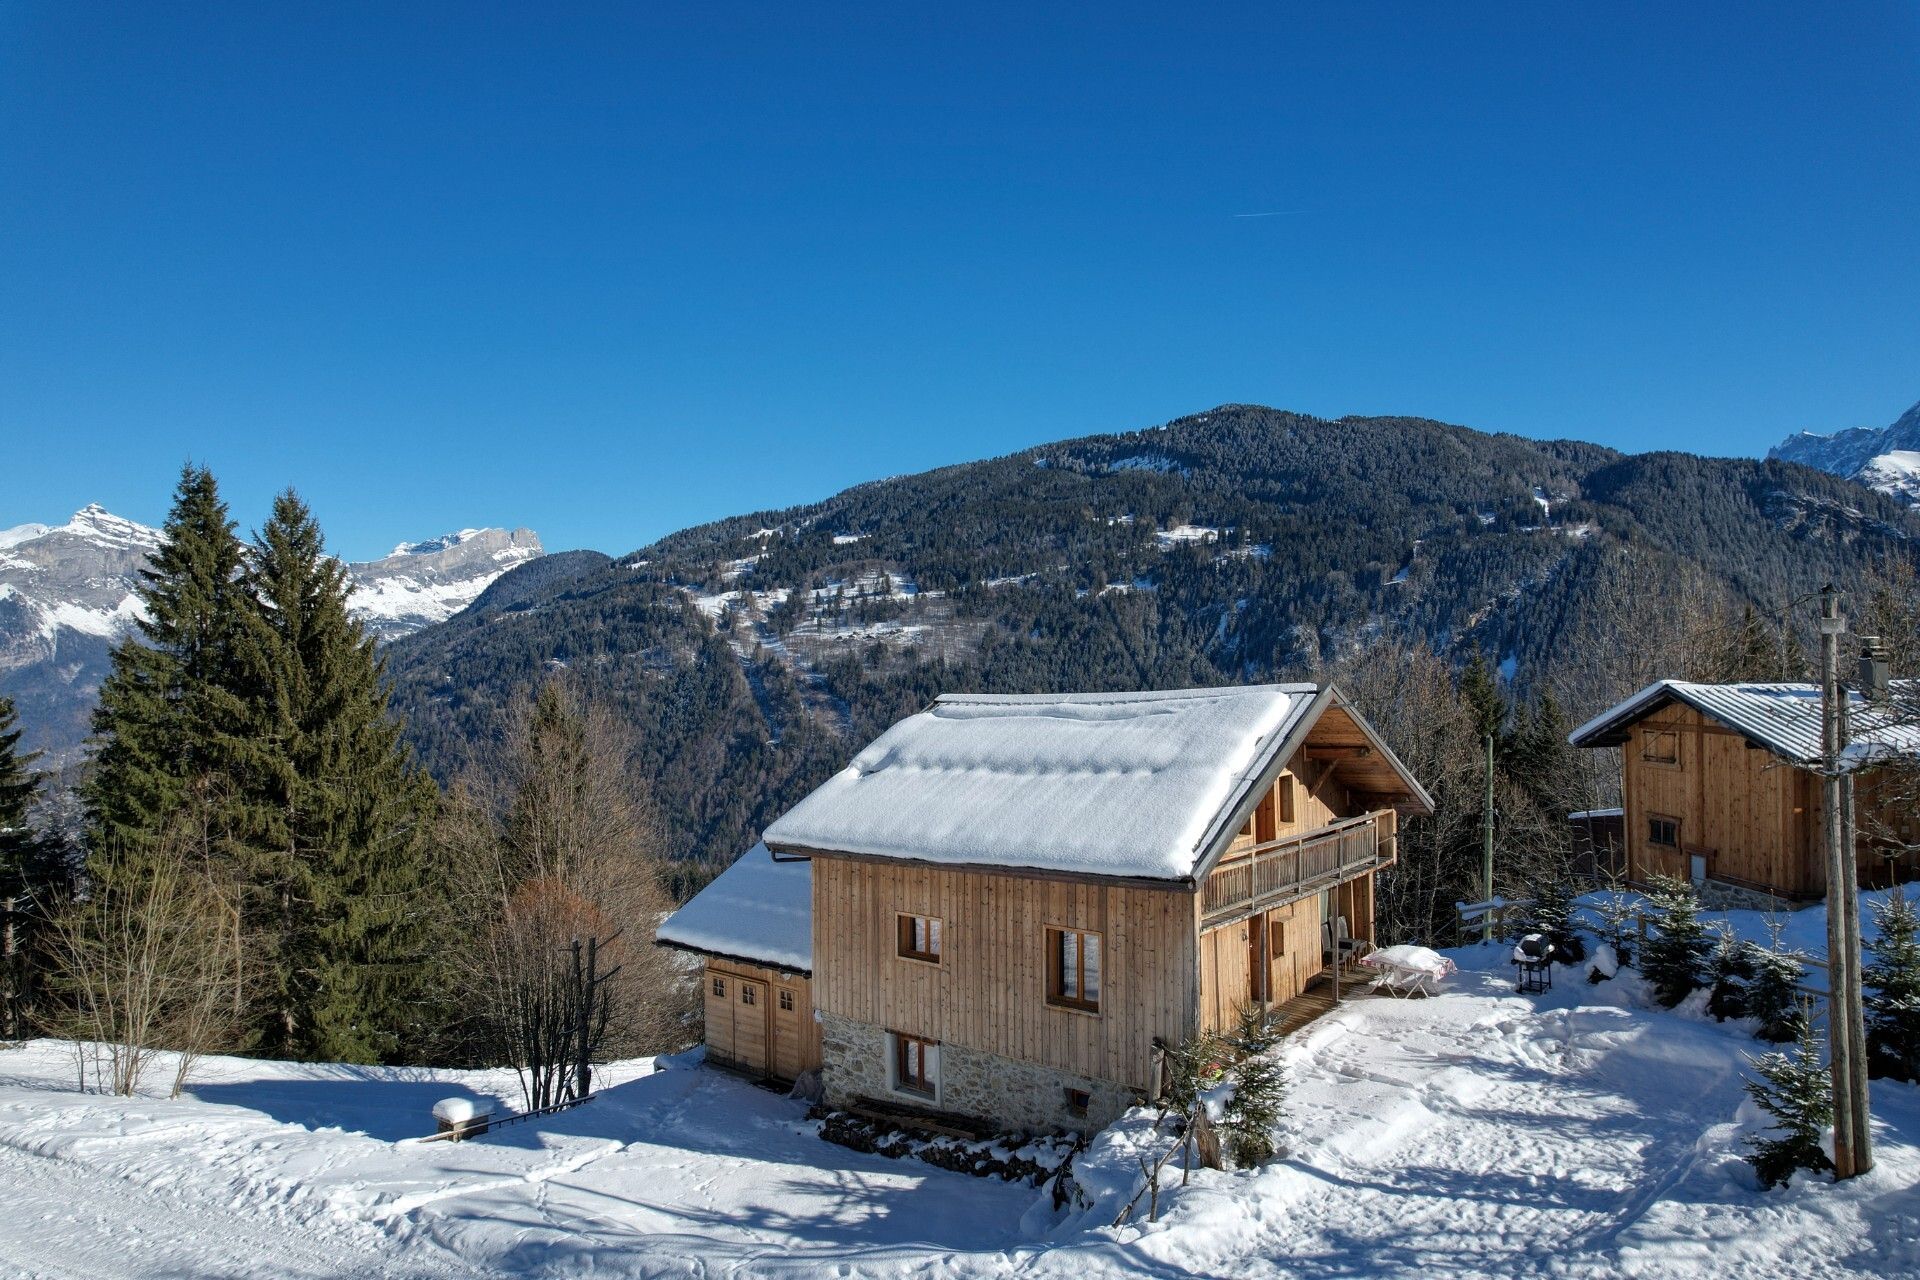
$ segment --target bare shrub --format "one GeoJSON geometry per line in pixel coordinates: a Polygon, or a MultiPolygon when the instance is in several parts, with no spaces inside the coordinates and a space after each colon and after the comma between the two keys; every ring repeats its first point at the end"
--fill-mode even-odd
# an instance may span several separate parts
{"type": "Polygon", "coordinates": [[[179,855],[178,842],[170,842],[85,900],[72,903],[55,918],[52,947],[54,984],[61,1001],[47,1020],[49,1030],[74,1041],[81,1086],[130,1097],[155,1061],[170,1052],[175,1056],[170,1095],[179,1096],[200,1056],[235,1047],[241,971],[236,931],[237,895],[232,885],[179,855]]]}
{"type": "Polygon", "coordinates": [[[657,823],[629,768],[631,750],[610,716],[585,703],[564,681],[550,680],[515,708],[506,742],[490,766],[465,778],[452,794],[441,832],[455,879],[452,895],[468,935],[461,992],[482,1054],[517,1070],[530,1109],[575,1097],[588,1085],[571,1073],[577,1058],[598,1060],[679,1047],[694,986],[651,941],[655,926],[673,904],[665,889],[657,823]],[[584,962],[594,951],[600,982],[589,989],[584,962]]]}

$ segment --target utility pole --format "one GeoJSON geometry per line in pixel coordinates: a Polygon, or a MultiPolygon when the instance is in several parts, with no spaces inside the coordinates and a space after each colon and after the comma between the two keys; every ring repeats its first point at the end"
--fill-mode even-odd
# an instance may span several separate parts
{"type": "Polygon", "coordinates": [[[1482,866],[1483,900],[1490,903],[1494,896],[1494,759],[1495,737],[1490,731],[1485,737],[1485,789],[1483,809],[1483,837],[1482,866]]]}
{"type": "Polygon", "coordinates": [[[1861,945],[1855,847],[1853,780],[1843,758],[1848,742],[1847,691],[1840,678],[1839,644],[1847,625],[1839,613],[1837,591],[1830,585],[1823,589],[1820,624],[1822,689],[1824,830],[1827,858],[1827,922],[1830,983],[1828,1032],[1835,1132],[1834,1159],[1836,1179],[1843,1180],[1871,1170],[1872,1164],[1861,981],[1861,945]]]}

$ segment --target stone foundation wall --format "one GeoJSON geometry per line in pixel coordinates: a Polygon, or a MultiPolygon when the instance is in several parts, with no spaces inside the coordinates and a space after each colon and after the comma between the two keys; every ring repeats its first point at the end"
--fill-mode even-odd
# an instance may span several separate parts
{"type": "Polygon", "coordinates": [[[891,1089],[891,1042],[885,1028],[822,1012],[823,1078],[826,1104],[836,1107],[852,1106],[863,1096],[987,1122],[998,1129],[1034,1132],[1091,1131],[1111,1123],[1137,1099],[1134,1091],[1115,1082],[1075,1075],[1038,1064],[1016,1060],[950,1043],[940,1045],[938,1061],[938,1095],[932,1101],[891,1089]],[[1084,1090],[1090,1097],[1085,1116],[1069,1110],[1067,1090],[1084,1090]]]}
{"type": "Polygon", "coordinates": [[[1716,911],[1729,910],[1780,911],[1796,910],[1808,904],[1798,902],[1760,890],[1724,883],[1710,878],[1696,888],[1703,908],[1716,911]]]}

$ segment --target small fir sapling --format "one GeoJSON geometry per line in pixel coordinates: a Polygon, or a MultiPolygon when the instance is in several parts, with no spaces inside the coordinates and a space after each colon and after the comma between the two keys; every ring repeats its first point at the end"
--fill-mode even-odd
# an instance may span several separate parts
{"type": "Polygon", "coordinates": [[[1232,1093],[1223,1107],[1220,1126],[1227,1154],[1237,1168],[1252,1168],[1272,1158],[1277,1150],[1273,1130],[1281,1122],[1287,1083],[1284,1066],[1270,1053],[1279,1040],[1266,1013],[1254,1004],[1242,1006],[1234,1033],[1228,1039],[1237,1057],[1226,1070],[1232,1093]]]}
{"type": "Polygon", "coordinates": [[[1612,950],[1617,964],[1625,967],[1634,963],[1637,938],[1633,925],[1634,899],[1616,887],[1599,897],[1594,907],[1600,923],[1597,932],[1600,941],[1612,950]]]}
{"type": "Polygon", "coordinates": [[[1800,1036],[1808,1016],[1805,1001],[1797,986],[1805,976],[1805,969],[1799,954],[1779,946],[1779,926],[1775,923],[1773,945],[1763,948],[1749,944],[1753,974],[1746,989],[1746,1015],[1757,1021],[1756,1037],[1770,1042],[1783,1043],[1795,1040],[1800,1036]]]}
{"type": "Polygon", "coordinates": [[[1554,947],[1554,961],[1572,965],[1585,958],[1586,949],[1577,924],[1574,887],[1569,880],[1557,874],[1550,874],[1535,887],[1534,904],[1528,931],[1545,935],[1554,947]]]}
{"type": "Polygon", "coordinates": [[[1711,989],[1708,1010],[1717,1019],[1722,1021],[1744,1017],[1748,1010],[1747,988],[1754,975],[1753,948],[1735,937],[1730,929],[1721,926],[1716,932],[1716,937],[1706,963],[1706,976],[1711,989]]]}
{"type": "Polygon", "coordinates": [[[1756,1104],[1774,1120],[1768,1132],[1748,1136],[1746,1144],[1753,1154],[1749,1157],[1763,1189],[1786,1183],[1797,1169],[1830,1170],[1834,1167],[1822,1147],[1823,1134],[1832,1120],[1831,1081],[1809,1018],[1803,1014],[1792,1054],[1776,1051],[1749,1061],[1761,1079],[1746,1081],[1745,1088],[1756,1104]]]}
{"type": "Polygon", "coordinates": [[[1704,964],[1709,947],[1706,931],[1699,918],[1700,905],[1692,884],[1670,877],[1655,876],[1649,901],[1657,915],[1656,931],[1643,948],[1641,969],[1663,1006],[1672,1008],[1703,984],[1704,964]]]}
{"type": "Polygon", "coordinates": [[[1920,1083],[1920,914],[1902,889],[1896,888],[1885,904],[1875,910],[1879,937],[1865,946],[1872,959],[1862,972],[1869,1071],[1874,1076],[1920,1083]]]}

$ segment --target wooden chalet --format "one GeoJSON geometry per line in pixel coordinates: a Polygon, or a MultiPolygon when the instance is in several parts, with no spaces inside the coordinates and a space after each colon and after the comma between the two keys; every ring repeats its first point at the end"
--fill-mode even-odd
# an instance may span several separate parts
{"type": "MultiPolygon", "coordinates": [[[[1826,893],[1820,686],[1808,683],[1702,684],[1668,680],[1651,685],[1572,732],[1571,744],[1587,748],[1619,747],[1622,754],[1622,832],[1627,880],[1643,888],[1654,874],[1691,880],[1714,905],[1765,907],[1809,901],[1826,893]]],[[[1920,817],[1885,797],[1872,766],[1894,754],[1920,754],[1920,728],[1899,725],[1889,711],[1889,702],[1850,693],[1850,717],[1854,725],[1859,876],[1862,886],[1875,887],[1915,877],[1914,855],[1888,843],[1886,832],[1903,833],[1907,845],[1920,842],[1920,817]]],[[[1891,692],[1912,695],[1917,682],[1898,681],[1891,692]]]]}
{"type": "Polygon", "coordinates": [[[812,874],[807,862],[775,862],[764,845],[756,845],[660,925],[655,941],[702,956],[706,1060],[754,1077],[790,1082],[820,1065],[820,1029],[812,1010],[812,874]]]}
{"type": "MultiPolygon", "coordinates": [[[[765,832],[766,864],[811,866],[811,950],[784,956],[797,998],[809,992],[825,1098],[834,1105],[924,1112],[1031,1130],[1097,1127],[1159,1088],[1160,1048],[1228,1024],[1243,1003],[1280,1007],[1373,939],[1373,875],[1393,861],[1399,816],[1432,810],[1428,796],[1335,688],[1295,685],[1133,694],[1042,696],[949,696],[897,724],[765,832]]],[[[739,936],[752,928],[747,912],[706,900],[755,888],[729,871],[662,926],[661,939],[708,955],[709,1054],[738,1065],[765,1063],[741,1035],[739,986],[725,1003],[715,982],[769,981],[736,966],[768,966],[768,951],[739,936]],[[688,913],[726,928],[687,927],[688,913]]]]}

